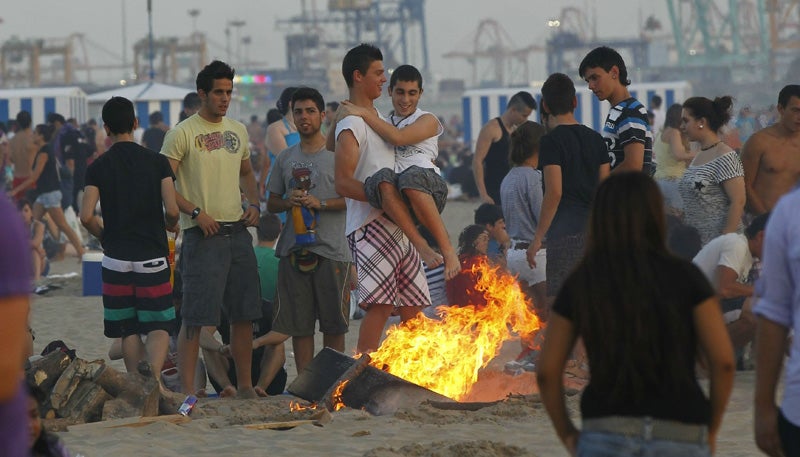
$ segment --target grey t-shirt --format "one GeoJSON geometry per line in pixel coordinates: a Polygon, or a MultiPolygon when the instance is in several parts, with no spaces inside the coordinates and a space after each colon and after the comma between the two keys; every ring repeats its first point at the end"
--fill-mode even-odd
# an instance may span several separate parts
{"type": "Polygon", "coordinates": [[[543,199],[542,172],[528,166],[518,166],[511,169],[502,181],[500,188],[503,215],[505,220],[506,228],[509,237],[516,240],[525,240],[529,241],[534,238],[543,199]]]}
{"type": "MultiPolygon", "coordinates": [[[[311,184],[308,193],[322,200],[332,199],[341,197],[335,192],[334,177],[334,153],[324,148],[314,153],[305,153],[301,151],[301,144],[296,144],[283,151],[276,160],[268,185],[269,192],[280,195],[286,194],[297,186],[296,175],[310,178],[311,184]]],[[[344,234],[346,218],[346,210],[327,210],[318,211],[318,222],[316,228],[316,244],[308,247],[312,252],[329,259],[341,261],[351,261],[351,253],[344,234]]],[[[276,247],[276,254],[280,257],[288,256],[295,243],[295,233],[291,215],[287,214],[287,219],[276,247]]]]}

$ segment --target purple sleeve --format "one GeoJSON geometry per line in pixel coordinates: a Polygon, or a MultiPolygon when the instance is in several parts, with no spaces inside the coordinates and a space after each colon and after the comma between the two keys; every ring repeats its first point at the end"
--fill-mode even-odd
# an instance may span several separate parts
{"type": "Polygon", "coordinates": [[[2,236],[0,236],[0,298],[13,296],[26,295],[31,292],[32,268],[30,256],[31,252],[29,241],[30,236],[23,224],[21,217],[13,205],[3,193],[0,197],[0,225],[2,229],[2,236]]]}
{"type": "Polygon", "coordinates": [[[793,319],[793,300],[796,293],[791,262],[792,257],[800,258],[800,243],[796,243],[797,227],[797,219],[793,221],[791,216],[797,209],[789,204],[794,202],[788,196],[785,200],[781,200],[773,211],[765,231],[763,253],[762,257],[763,267],[760,278],[757,282],[755,292],[759,299],[753,308],[753,313],[785,327],[791,328],[793,319]]]}

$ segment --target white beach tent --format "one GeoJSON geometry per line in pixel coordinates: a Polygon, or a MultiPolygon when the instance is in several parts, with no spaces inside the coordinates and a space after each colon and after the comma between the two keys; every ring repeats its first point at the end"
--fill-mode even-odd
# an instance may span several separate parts
{"type": "Polygon", "coordinates": [[[87,95],[80,87],[42,87],[36,88],[5,89],[0,91],[0,121],[7,122],[11,119],[15,119],[18,113],[23,110],[31,113],[33,125],[45,123],[47,115],[54,112],[61,114],[68,119],[74,117],[81,123],[86,121],[88,117],[87,95]]]}
{"type": "Polygon", "coordinates": [[[120,96],[131,100],[134,104],[140,127],[146,130],[149,126],[149,114],[159,110],[163,115],[165,124],[173,126],[178,122],[183,100],[186,94],[195,90],[188,88],[168,85],[155,82],[149,82],[130,86],[125,86],[88,95],[90,112],[100,121],[100,114],[104,103],[114,96],[120,96]]]}

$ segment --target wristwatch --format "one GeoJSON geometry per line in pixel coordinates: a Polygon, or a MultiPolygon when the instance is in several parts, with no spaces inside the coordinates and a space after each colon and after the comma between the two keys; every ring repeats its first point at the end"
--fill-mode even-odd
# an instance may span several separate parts
{"type": "Polygon", "coordinates": [[[191,215],[191,219],[196,219],[199,215],[201,211],[201,207],[197,207],[192,211],[191,215]]]}
{"type": "Polygon", "coordinates": [[[320,208],[321,210],[325,210],[327,207],[327,201],[325,200],[320,200],[320,208]]]}

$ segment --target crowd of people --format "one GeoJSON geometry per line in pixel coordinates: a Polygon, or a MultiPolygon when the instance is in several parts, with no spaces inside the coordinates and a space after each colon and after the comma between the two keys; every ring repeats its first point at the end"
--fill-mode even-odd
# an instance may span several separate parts
{"type": "MultiPolygon", "coordinates": [[[[212,61],[197,75],[197,92],[187,96],[181,122],[169,129],[158,112],[151,114],[147,131],[139,129],[132,102],[115,96],[102,107],[103,133],[94,125],[81,130],[54,112],[45,124],[31,126],[30,113],[19,112],[16,133],[7,146],[14,173],[6,194],[17,201],[17,212],[4,197],[0,210],[12,229],[2,241],[15,260],[0,262],[0,298],[9,310],[1,335],[12,360],[24,359],[30,283],[48,271],[47,232],[60,245],[62,233],[80,257],[85,249],[79,229],[64,214],[73,210],[85,230],[102,246],[104,334],[114,341],[109,357],[122,359],[129,371],[146,359],[166,389],[202,394],[207,375],[219,396],[251,398],[282,393],[286,383],[284,342],[291,338],[298,373],[312,362],[317,328],[325,346],[344,352],[353,298],[363,315],[356,352],[376,351],[388,319],[395,314],[404,322],[442,306],[488,306],[476,285],[476,264],[486,263],[515,275],[547,331],[521,337],[522,349],[513,367],[537,372],[542,398],[560,439],[573,455],[604,455],[602,449],[615,448],[615,455],[635,455],[640,448],[673,455],[708,455],[713,452],[738,363],[744,369],[746,347],[759,362],[756,387],[756,441],[769,455],[798,455],[800,447],[800,392],[795,389],[800,350],[788,334],[798,328],[796,206],[800,168],[800,86],[788,85],[779,93],[775,116],[764,116],[741,145],[728,139],[743,135],[745,115],[732,122],[733,97],[692,97],[663,111],[656,96],[648,108],[628,92],[630,81],[624,60],[613,48],[598,47],[585,56],[578,71],[596,97],[611,106],[602,131],[596,132],[576,121],[576,89],[570,76],[552,73],[541,87],[541,104],[525,90],[511,97],[504,112],[481,128],[473,153],[457,143],[458,129],[419,107],[423,92],[422,74],[411,65],[399,66],[388,81],[380,49],[364,43],[349,50],[341,64],[349,99],[328,104],[314,87],[292,87],[282,92],[268,126],[255,117],[246,125],[228,117],[235,71],[225,62],[212,61]],[[464,228],[454,246],[441,215],[453,184],[480,201],[472,224],[464,228]],[[582,430],[578,430],[565,411],[563,372],[588,379],[581,403],[582,430]],[[782,407],[775,406],[775,387],[786,347],[793,345],[782,407]],[[373,106],[387,82],[393,109],[384,115],[373,106]],[[171,265],[168,232],[181,233],[176,266],[171,265]],[[711,381],[707,395],[697,381],[701,373],[711,381]],[[537,110],[540,122],[528,120],[537,110]]],[[[0,411],[4,450],[20,445],[5,426],[24,413],[25,387],[17,385],[20,363],[3,366],[0,411]]],[[[37,446],[60,447],[45,434],[36,437],[37,446]]]]}

